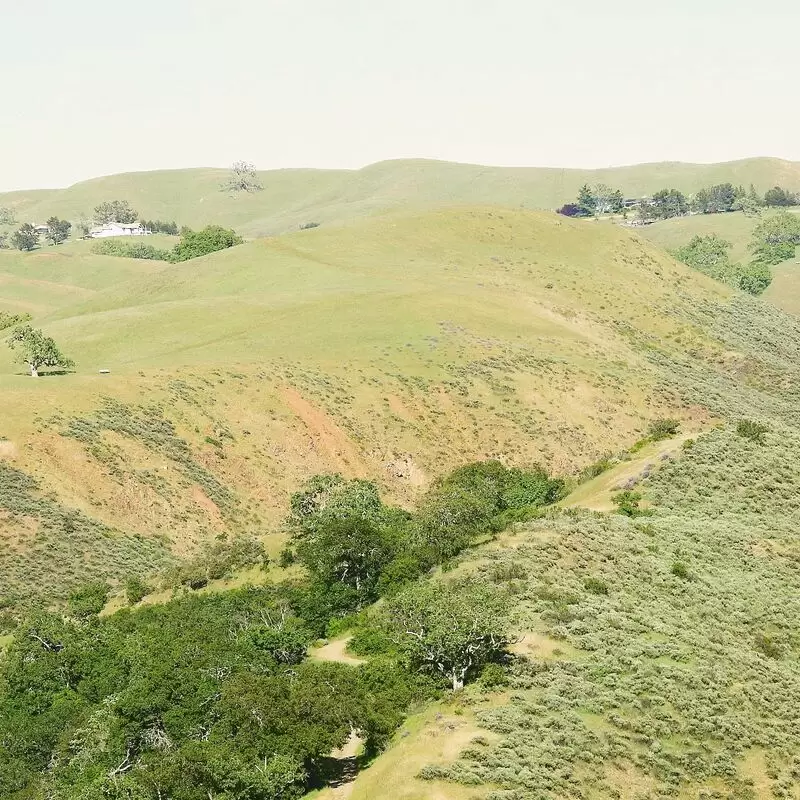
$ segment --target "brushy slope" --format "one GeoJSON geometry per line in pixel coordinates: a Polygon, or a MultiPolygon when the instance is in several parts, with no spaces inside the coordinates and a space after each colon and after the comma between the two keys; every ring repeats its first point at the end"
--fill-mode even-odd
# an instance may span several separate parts
{"type": "Polygon", "coordinates": [[[220,169],[195,169],[123,174],[86,181],[66,189],[0,194],[0,205],[15,208],[18,218],[41,222],[53,214],[73,219],[82,213],[89,215],[96,205],[110,199],[127,199],[148,219],[173,219],[188,225],[223,224],[237,228],[243,235],[258,236],[285,232],[307,222],[333,223],[396,208],[428,208],[467,204],[489,204],[516,207],[553,209],[574,198],[581,184],[603,182],[620,187],[627,196],[638,197],[670,186],[687,192],[725,181],[748,186],[752,183],[762,191],[776,184],[792,187],[800,186],[800,165],[778,159],[762,158],[719,164],[656,163],[599,170],[539,168],[505,168],[422,160],[401,160],[382,162],[355,171],[291,169],[263,172],[260,176],[264,191],[233,196],[219,190],[228,173],[220,169]]]}
{"type": "MultiPolygon", "coordinates": [[[[287,495],[309,474],[333,471],[377,477],[397,500],[411,500],[431,478],[467,460],[495,456],[519,465],[540,461],[559,473],[575,470],[640,435],[651,418],[672,413],[699,425],[707,415],[701,408],[686,406],[661,387],[659,375],[631,344],[637,335],[668,351],[718,347],[693,321],[697,303],[724,303],[730,291],[678,264],[617,227],[585,225],[546,214],[488,209],[464,209],[423,214],[393,214],[327,230],[319,229],[245,245],[185,264],[129,266],[147,272],[110,288],[85,288],[77,303],[65,304],[36,319],[79,364],[77,373],[32,381],[0,353],[0,389],[4,399],[3,448],[11,466],[39,480],[39,492],[55,494],[62,518],[73,510],[103,525],[91,534],[122,547],[130,534],[160,544],[165,561],[226,530],[266,534],[285,511],[287,495]]],[[[62,592],[82,575],[64,575],[31,516],[15,514],[5,520],[5,535],[19,553],[35,551],[43,580],[22,586],[16,579],[0,591],[62,592]]],[[[130,568],[104,551],[65,537],[79,574],[120,576],[130,568]]],[[[88,277],[107,262],[84,253],[88,277]]]]}
{"type": "MultiPolygon", "coordinates": [[[[470,707],[471,739],[467,744],[452,725],[458,758],[439,742],[426,763],[393,783],[385,797],[409,800],[431,796],[449,800],[480,796],[496,800],[553,800],[557,798],[797,798],[800,784],[797,707],[800,700],[797,514],[800,510],[800,406],[796,388],[800,372],[800,322],[761,302],[739,297],[729,306],[698,310],[697,323],[708,327],[728,350],[722,358],[649,351],[652,362],[686,402],[702,402],[717,416],[718,424],[665,459],[643,464],[635,481],[652,511],[636,519],[573,508],[518,527],[488,546],[461,557],[456,573],[475,572],[514,595],[514,625],[520,638],[510,686],[501,698],[475,690],[455,704],[470,707]],[[744,418],[757,420],[769,429],[759,443],[739,434],[737,422],[744,418]]],[[[416,730],[411,722],[396,746],[398,753],[424,750],[426,736],[450,737],[448,731],[416,730]]],[[[374,795],[382,768],[381,758],[351,787],[353,800],[374,795]]]]}

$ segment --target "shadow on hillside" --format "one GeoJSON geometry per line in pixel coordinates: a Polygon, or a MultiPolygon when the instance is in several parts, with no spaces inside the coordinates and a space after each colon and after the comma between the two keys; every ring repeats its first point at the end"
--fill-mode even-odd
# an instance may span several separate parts
{"type": "Polygon", "coordinates": [[[343,758],[338,758],[330,756],[319,759],[316,763],[310,783],[310,789],[321,789],[327,787],[336,787],[353,782],[360,771],[369,764],[369,759],[362,755],[343,758]]]}
{"type": "MultiPolygon", "coordinates": [[[[57,369],[59,370],[40,371],[38,377],[41,378],[61,376],[72,374],[76,374],[76,370],[66,369],[57,369]]],[[[30,373],[26,371],[22,372],[15,373],[20,376],[30,377],[30,373]]]]}

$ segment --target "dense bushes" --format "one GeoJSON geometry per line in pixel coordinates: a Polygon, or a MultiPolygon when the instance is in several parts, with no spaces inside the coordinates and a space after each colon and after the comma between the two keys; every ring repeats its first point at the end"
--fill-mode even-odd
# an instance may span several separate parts
{"type": "Polygon", "coordinates": [[[0,732],[0,784],[5,798],[51,796],[66,800],[118,798],[193,800],[212,796],[249,800],[297,798],[314,782],[330,752],[356,731],[373,751],[383,745],[401,720],[408,703],[432,691],[427,681],[380,659],[362,670],[346,665],[304,661],[312,635],[279,590],[250,589],[202,597],[191,595],[162,606],[153,606],[104,618],[83,615],[79,623],[41,612],[22,624],[2,666],[0,732]]]}
{"type": "Polygon", "coordinates": [[[707,236],[696,236],[685,246],[674,251],[675,258],[691,267],[700,271],[715,279],[748,293],[756,295],[761,293],[771,284],[772,276],[767,264],[776,262],[757,258],[752,264],[731,263],[728,252],[731,244],[712,234],[707,236]]]}
{"type": "Polygon", "coordinates": [[[219,226],[208,226],[200,231],[193,231],[189,229],[184,229],[181,240],[175,247],[171,253],[169,260],[175,262],[182,262],[241,244],[244,240],[232,230],[223,228],[219,226]]]}
{"type": "Polygon", "coordinates": [[[383,595],[390,594],[422,573],[456,555],[479,536],[504,529],[512,520],[530,518],[539,509],[560,499],[565,491],[564,481],[551,477],[539,466],[529,470],[510,469],[495,460],[462,466],[435,483],[422,499],[414,515],[382,503],[376,486],[371,482],[357,479],[348,481],[337,475],[317,476],[292,497],[289,523],[294,532],[290,543],[293,555],[283,556],[286,563],[296,557],[304,564],[313,580],[347,609],[357,609],[383,595]]]}
{"type": "Polygon", "coordinates": [[[241,244],[244,240],[232,230],[216,226],[208,226],[201,231],[193,231],[185,227],[181,233],[181,241],[171,250],[158,249],[144,242],[115,239],[104,239],[93,244],[92,252],[96,254],[142,259],[162,260],[177,263],[192,259],[241,244]]]}
{"type": "Polygon", "coordinates": [[[92,253],[99,255],[107,255],[121,257],[140,259],[160,260],[167,261],[171,259],[169,251],[156,248],[141,241],[129,241],[124,239],[108,238],[95,242],[92,246],[92,253]]]}

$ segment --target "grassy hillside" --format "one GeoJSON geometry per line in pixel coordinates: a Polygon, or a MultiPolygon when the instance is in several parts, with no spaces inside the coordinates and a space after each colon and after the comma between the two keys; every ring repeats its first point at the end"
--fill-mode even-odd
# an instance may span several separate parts
{"type": "Polygon", "coordinates": [[[704,186],[727,181],[748,186],[753,183],[761,192],[777,183],[790,188],[800,187],[800,164],[769,158],[759,158],[721,164],[703,165],[676,163],[658,163],[598,170],[574,170],[535,168],[504,168],[421,160],[400,160],[377,163],[356,171],[292,169],[264,172],[260,176],[264,191],[234,196],[219,190],[228,173],[219,169],[197,169],[124,174],[95,179],[60,190],[0,194],[0,205],[14,208],[19,219],[41,222],[53,214],[75,220],[105,200],[126,199],[146,218],[172,219],[194,227],[215,223],[232,226],[247,236],[270,235],[296,229],[305,222],[333,223],[397,208],[427,208],[471,204],[553,209],[574,198],[581,184],[603,182],[622,189],[625,195],[636,197],[669,186],[691,193],[704,186]]]}
{"type": "Polygon", "coordinates": [[[800,491],[797,385],[800,356],[800,324],[764,303],[741,298],[706,319],[728,351],[722,360],[649,351],[670,386],[688,401],[702,403],[718,417],[713,429],[645,450],[580,488],[562,503],[566,510],[506,532],[490,544],[463,555],[442,579],[474,576],[513,597],[514,662],[508,687],[490,692],[478,685],[429,712],[410,718],[387,752],[355,779],[345,795],[329,789],[319,799],[387,797],[391,800],[561,798],[799,798],[800,770],[796,710],[800,698],[797,516],[800,491]],[[630,518],[610,511],[609,488],[640,491],[648,514],[630,518]],[[742,435],[737,421],[758,420],[767,432],[757,441],[742,435]]]}
{"type": "MultiPolygon", "coordinates": [[[[401,501],[410,501],[435,475],[466,460],[495,456],[514,463],[541,461],[557,471],[573,471],[640,435],[652,417],[671,413],[699,423],[707,414],[683,404],[666,389],[631,342],[642,335],[659,348],[713,350],[719,346],[694,323],[697,307],[726,300],[728,290],[682,267],[617,227],[584,225],[545,214],[487,209],[468,209],[420,214],[392,214],[331,229],[320,229],[259,241],[179,265],[100,258],[67,244],[52,258],[0,254],[18,274],[34,265],[53,287],[43,304],[36,283],[17,283],[18,307],[44,306],[37,320],[79,365],[74,374],[31,380],[4,349],[0,355],[0,387],[6,407],[0,432],[8,464],[39,481],[30,498],[51,493],[58,499],[48,520],[28,512],[6,518],[6,537],[62,590],[88,574],[125,574],[147,545],[150,560],[186,552],[223,530],[265,534],[285,511],[287,495],[309,474],[333,470],[376,477],[401,501]],[[81,514],[81,537],[60,535],[71,509],[81,514]],[[107,555],[118,544],[131,560],[130,566],[107,555]],[[41,539],[36,531],[44,524],[57,531],[41,539]],[[74,562],[70,576],[58,569],[64,559],[74,562]],[[620,310],[620,287],[627,300],[620,310]]],[[[2,591],[22,590],[16,578],[2,591]]]]}
{"type": "MultiPolygon", "coordinates": [[[[748,248],[751,242],[753,230],[760,220],[737,213],[701,215],[669,219],[638,229],[640,235],[664,249],[673,250],[685,245],[695,236],[717,235],[732,244],[730,255],[733,261],[747,262],[753,257],[748,248]]],[[[773,281],[763,296],[777,307],[794,314],[800,313],[800,258],[773,267],[773,281]]]]}
{"type": "MultiPolygon", "coordinates": [[[[27,311],[77,362],[76,372],[34,380],[0,353],[0,598],[20,606],[49,604],[92,577],[112,580],[151,573],[223,535],[254,534],[277,554],[289,495],[310,475],[333,471],[376,479],[386,497],[410,507],[435,476],[468,461],[493,457],[516,466],[540,461],[553,473],[572,475],[611,452],[621,465],[582,486],[543,518],[520,524],[451,561],[433,580],[475,577],[512,597],[513,654],[504,688],[476,685],[410,717],[389,748],[350,784],[322,791],[326,798],[549,800],[560,798],[796,798],[800,765],[796,712],[800,696],[796,519],[800,494],[800,409],[797,404],[800,322],[764,301],[740,295],[677,263],[639,235],[614,225],[561,219],[551,214],[488,206],[388,213],[259,241],[178,265],[95,257],[83,242],[26,255],[0,252],[2,308],[27,311]],[[630,451],[653,419],[676,417],[681,433],[669,442],[630,451]],[[613,514],[612,493],[624,487],[642,492],[644,516],[613,514]],[[760,443],[737,432],[743,418],[767,426],[760,443]]],[[[69,629],[69,666],[87,678],[62,696],[59,649],[22,641],[10,682],[36,679],[55,710],[45,719],[29,692],[17,691],[36,721],[63,724],[67,695],[75,725],[57,738],[57,752],[105,782],[109,768],[129,761],[114,716],[145,731],[136,757],[168,753],[169,731],[192,744],[238,742],[205,708],[231,691],[227,676],[253,682],[235,730],[254,730],[265,672],[241,667],[261,639],[236,635],[259,621],[255,607],[237,608],[244,595],[210,593],[69,629]],[[170,716],[176,675],[198,680],[193,724],[170,716]],[[94,635],[111,684],[93,667],[94,635]],[[103,694],[118,683],[126,687],[123,700],[103,694]]],[[[288,687],[315,674],[316,659],[281,674],[288,687]]],[[[367,658],[373,696],[388,674],[367,658]]],[[[53,769],[65,766],[46,749],[31,760],[53,769]]],[[[314,650],[343,663],[348,656],[335,646],[314,650]]],[[[341,717],[337,748],[350,734],[348,717],[341,717]]],[[[309,690],[306,709],[331,687],[309,690]]],[[[353,674],[331,669],[326,679],[353,674]]]]}

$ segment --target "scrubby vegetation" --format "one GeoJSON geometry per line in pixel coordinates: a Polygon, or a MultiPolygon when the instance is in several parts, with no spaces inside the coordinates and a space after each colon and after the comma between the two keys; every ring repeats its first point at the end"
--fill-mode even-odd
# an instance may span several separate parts
{"type": "MultiPolygon", "coordinates": [[[[0,671],[0,697],[7,712],[0,716],[0,779],[9,797],[27,797],[32,792],[73,800],[89,797],[194,799],[224,791],[237,800],[294,799],[323,778],[329,753],[357,732],[369,754],[382,748],[412,702],[483,676],[486,664],[503,664],[507,657],[507,598],[503,591],[483,581],[433,584],[419,581],[422,574],[493,527],[498,513],[552,503],[563,486],[540,470],[510,470],[495,461],[465,466],[440,481],[425,500],[425,511],[412,514],[384,504],[372,482],[317,476],[292,498],[293,545],[308,577],[265,588],[196,595],[100,617],[109,596],[109,584],[96,581],[73,590],[63,612],[33,612],[20,623],[0,671]],[[391,598],[383,613],[362,618],[359,640],[373,643],[372,657],[365,667],[308,662],[305,653],[313,641],[383,593],[391,598]],[[433,549],[431,519],[449,544],[433,549]]],[[[166,585],[197,589],[244,566],[268,564],[260,543],[240,537],[218,542],[165,576],[166,585]]],[[[124,586],[129,603],[139,603],[148,589],[139,577],[128,577],[124,586]]],[[[500,685],[505,675],[488,672],[484,684],[500,685]]]]}
{"type": "Polygon", "coordinates": [[[181,232],[181,241],[171,250],[159,249],[141,241],[128,241],[116,239],[105,239],[92,244],[92,252],[101,255],[109,255],[130,258],[160,260],[178,263],[242,244],[243,240],[235,231],[216,226],[209,226],[197,232],[184,227],[181,232]]]}
{"type": "Polygon", "coordinates": [[[696,236],[685,246],[672,253],[680,261],[708,275],[713,278],[750,294],[759,295],[771,284],[772,276],[768,264],[776,262],[758,258],[748,265],[731,262],[728,254],[731,244],[713,234],[706,236],[696,236]]]}
{"type": "Polygon", "coordinates": [[[99,255],[107,255],[120,257],[140,259],[161,260],[166,261],[170,260],[170,251],[157,248],[142,241],[128,241],[114,238],[100,239],[92,245],[92,253],[99,255]]]}

